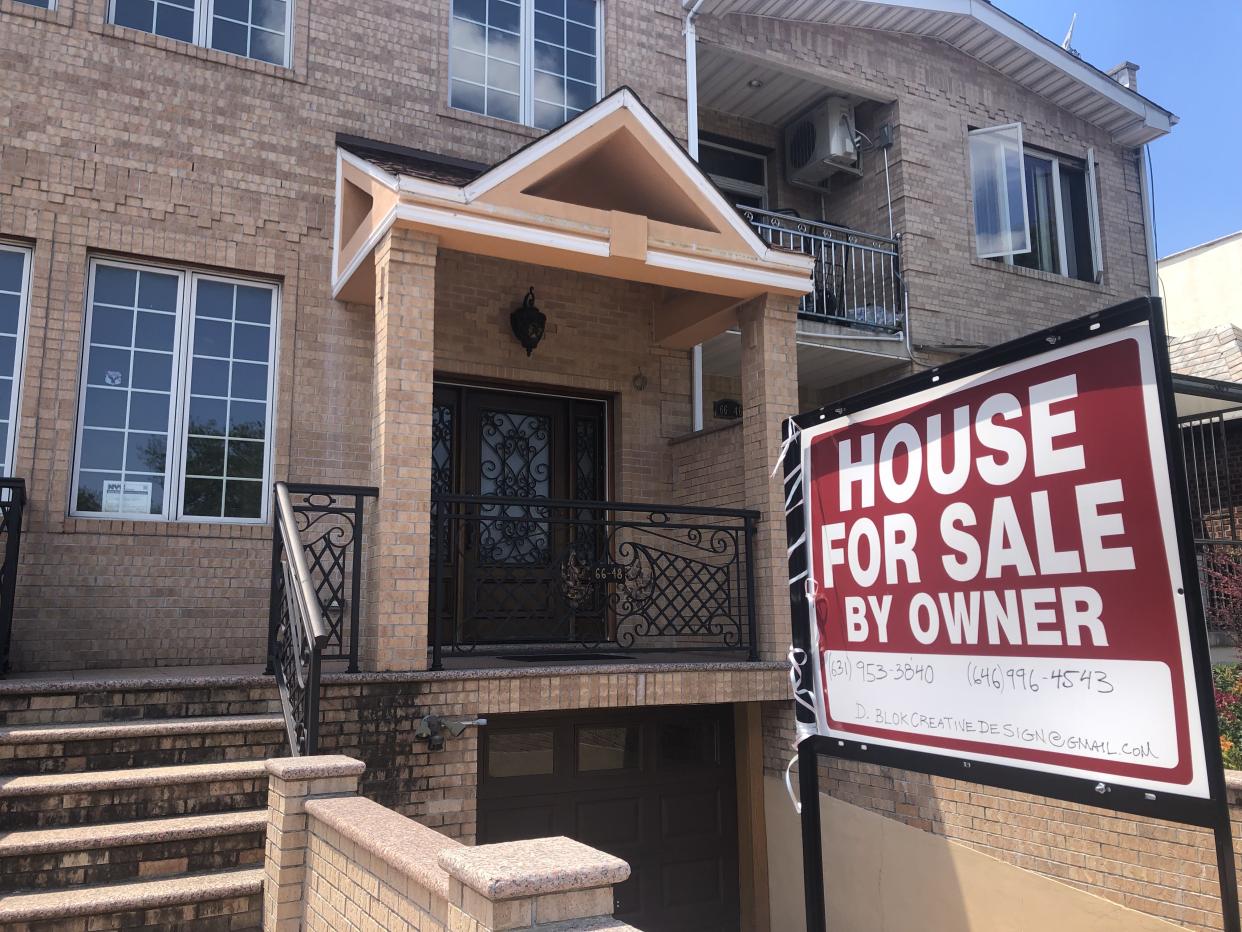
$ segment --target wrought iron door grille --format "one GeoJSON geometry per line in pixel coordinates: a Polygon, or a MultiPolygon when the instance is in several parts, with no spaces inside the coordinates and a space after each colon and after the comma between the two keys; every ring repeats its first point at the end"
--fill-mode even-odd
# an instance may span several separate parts
{"type": "Polygon", "coordinates": [[[754,580],[751,552],[757,512],[668,505],[432,494],[433,575],[431,617],[433,668],[439,669],[443,655],[511,653],[516,645],[560,647],[570,645],[593,651],[606,646],[626,653],[734,650],[756,658],[754,580]],[[539,547],[522,544],[534,537],[539,547]]]}

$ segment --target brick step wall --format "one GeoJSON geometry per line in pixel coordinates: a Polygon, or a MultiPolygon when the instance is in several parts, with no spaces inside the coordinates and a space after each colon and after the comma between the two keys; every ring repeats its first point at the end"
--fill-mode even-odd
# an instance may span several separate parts
{"type": "Polygon", "coordinates": [[[267,759],[289,753],[274,683],[265,680],[241,684],[191,682],[71,685],[44,682],[23,690],[17,682],[0,683],[0,824],[7,830],[0,837],[0,928],[59,930],[161,929],[241,930],[262,928],[262,863],[267,817],[267,759]]]}

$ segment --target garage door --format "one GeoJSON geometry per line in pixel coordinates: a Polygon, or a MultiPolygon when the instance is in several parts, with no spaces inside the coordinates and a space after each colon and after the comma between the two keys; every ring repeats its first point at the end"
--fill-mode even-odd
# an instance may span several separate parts
{"type": "Polygon", "coordinates": [[[563,834],[625,859],[632,867],[631,879],[616,888],[616,916],[648,932],[717,932],[739,929],[738,866],[732,715],[730,706],[686,706],[655,709],[623,709],[536,716],[496,716],[481,730],[478,829],[479,844],[563,834]]]}

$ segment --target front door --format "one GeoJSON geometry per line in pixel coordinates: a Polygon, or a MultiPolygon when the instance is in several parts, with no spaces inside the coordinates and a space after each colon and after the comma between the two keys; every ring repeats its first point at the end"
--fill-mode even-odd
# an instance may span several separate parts
{"type": "Polygon", "coordinates": [[[432,545],[442,563],[440,592],[446,610],[440,613],[442,639],[456,645],[563,642],[601,635],[602,617],[566,611],[560,593],[562,565],[571,544],[579,545],[572,510],[552,502],[599,500],[606,496],[606,404],[602,401],[442,384],[436,386],[433,438],[433,491],[505,500],[450,506],[452,532],[442,533],[444,549],[432,545]]]}
{"type": "Polygon", "coordinates": [[[555,714],[489,716],[489,724],[480,730],[477,843],[481,844],[565,835],[626,860],[631,866],[631,878],[615,888],[615,916],[647,932],[737,932],[740,922],[736,782],[731,705],[585,711],[555,714]]]}

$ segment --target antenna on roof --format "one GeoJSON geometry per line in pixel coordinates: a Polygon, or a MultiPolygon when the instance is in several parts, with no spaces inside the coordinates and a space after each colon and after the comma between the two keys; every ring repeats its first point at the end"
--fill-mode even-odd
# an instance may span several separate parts
{"type": "Polygon", "coordinates": [[[1076,11],[1072,16],[1071,22],[1061,45],[1062,48],[1077,58],[1081,58],[1080,52],[1073,48],[1071,43],[1074,29],[1076,24],[1077,15],[1076,11]]]}

